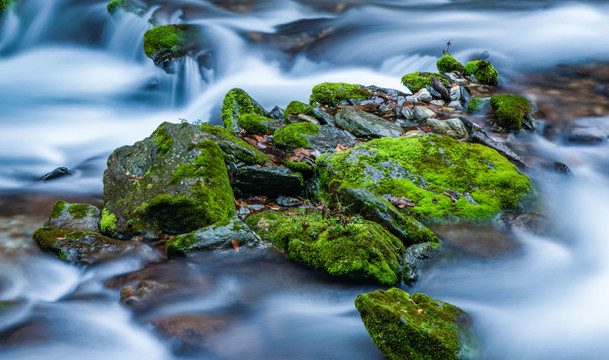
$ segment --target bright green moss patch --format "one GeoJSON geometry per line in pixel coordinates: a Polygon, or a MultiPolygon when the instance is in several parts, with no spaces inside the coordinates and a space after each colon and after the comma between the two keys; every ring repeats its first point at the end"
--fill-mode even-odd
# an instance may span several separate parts
{"type": "Polygon", "coordinates": [[[110,213],[105,207],[102,212],[102,214],[100,224],[100,229],[103,234],[114,237],[117,235],[116,228],[116,217],[115,215],[110,213]]]}
{"type": "Polygon", "coordinates": [[[230,131],[235,131],[235,125],[238,120],[239,115],[246,114],[266,115],[264,111],[244,90],[237,88],[232,88],[225,96],[223,102],[221,118],[226,128],[230,131]]]}
{"type": "Polygon", "coordinates": [[[50,213],[50,219],[53,219],[58,217],[61,216],[62,213],[67,203],[64,201],[57,201],[53,206],[50,213]]]}
{"type": "Polygon", "coordinates": [[[427,85],[431,85],[431,77],[436,78],[441,81],[441,83],[448,87],[449,85],[448,81],[444,80],[440,74],[431,73],[425,72],[415,72],[408,74],[404,75],[401,80],[402,84],[414,93],[415,92],[423,88],[427,85]]]}
{"type": "Polygon", "coordinates": [[[131,0],[115,0],[110,2],[107,5],[107,10],[110,15],[114,15],[119,9],[122,9],[128,12],[136,12],[141,8],[131,0]]]}
{"type": "Polygon", "coordinates": [[[313,135],[319,133],[319,128],[317,125],[310,123],[293,123],[295,124],[290,124],[283,128],[276,130],[273,137],[276,144],[296,148],[311,148],[308,139],[303,135],[313,135]]]}
{"type": "Polygon", "coordinates": [[[468,62],[465,66],[465,71],[467,75],[474,75],[478,81],[485,84],[492,85],[496,85],[498,82],[498,74],[490,62],[482,60],[468,62]]]}
{"type": "Polygon", "coordinates": [[[293,172],[300,174],[303,178],[308,178],[312,176],[314,172],[313,166],[304,162],[297,162],[289,160],[287,160],[284,164],[285,166],[293,172]]]}
{"type": "Polygon", "coordinates": [[[197,128],[204,133],[211,135],[213,140],[218,144],[225,154],[234,156],[248,164],[263,164],[268,160],[268,156],[253,146],[238,138],[234,134],[223,127],[219,126],[214,126],[207,123],[203,123],[197,128]]]}
{"type": "Polygon", "coordinates": [[[460,73],[465,73],[465,67],[453,57],[449,54],[445,54],[444,56],[437,61],[436,65],[439,72],[443,74],[448,72],[457,71],[460,73]]]}
{"type": "Polygon", "coordinates": [[[519,131],[522,127],[522,121],[525,116],[531,116],[532,108],[528,99],[522,96],[510,94],[506,94],[504,95],[499,95],[491,97],[490,104],[497,118],[499,126],[507,130],[514,131],[519,131]]]}
{"type": "MultiPolygon", "coordinates": [[[[76,230],[65,230],[55,229],[47,227],[41,227],[36,230],[33,234],[33,238],[37,243],[42,250],[46,252],[54,252],[56,247],[56,243],[61,240],[73,241],[77,240],[85,235],[91,232],[76,230]]],[[[59,256],[59,253],[55,253],[56,256],[59,256]]]]}
{"type": "Polygon", "coordinates": [[[316,212],[291,216],[287,216],[278,212],[266,212],[250,216],[246,221],[249,227],[254,230],[263,238],[272,242],[285,251],[289,257],[312,268],[326,271],[329,275],[356,280],[379,283],[385,285],[392,285],[400,281],[400,272],[399,263],[404,250],[400,241],[376,223],[365,221],[360,218],[323,218],[321,214],[316,212]]]}
{"type": "Polygon", "coordinates": [[[264,116],[253,114],[242,114],[238,116],[238,120],[237,122],[238,126],[245,130],[249,133],[254,134],[265,134],[269,128],[262,122],[272,120],[264,116]]]}
{"type": "Polygon", "coordinates": [[[315,104],[316,103],[328,105],[339,105],[342,101],[350,99],[355,100],[364,100],[370,97],[372,93],[364,89],[359,85],[340,83],[323,83],[315,86],[312,90],[312,94],[310,97],[310,104],[315,104]]]}
{"type": "Polygon", "coordinates": [[[84,218],[88,215],[89,211],[89,205],[85,204],[73,204],[68,207],[68,213],[72,215],[75,219],[80,219],[84,218]]]}
{"type": "Polygon", "coordinates": [[[165,154],[170,150],[174,143],[174,141],[168,131],[163,126],[158,127],[153,134],[154,138],[154,141],[157,146],[157,153],[161,155],[165,154]]]}
{"type": "Polygon", "coordinates": [[[504,209],[519,209],[531,191],[531,182],[527,176],[519,172],[516,167],[494,150],[479,144],[461,143],[449,137],[436,135],[423,135],[397,138],[380,138],[341,153],[323,154],[317,161],[317,171],[320,176],[320,189],[327,190],[331,182],[336,179],[341,180],[355,187],[362,187],[381,197],[405,197],[414,203],[414,207],[406,207],[402,210],[416,215],[422,220],[428,222],[455,221],[487,221],[504,209]]]}
{"type": "Polygon", "coordinates": [[[484,100],[480,97],[473,97],[469,103],[467,105],[468,112],[473,113],[479,112],[483,107],[484,105],[484,100]]]}
{"type": "Polygon", "coordinates": [[[144,35],[143,49],[146,55],[151,58],[157,58],[161,53],[164,57],[173,58],[178,58],[186,55],[190,49],[193,42],[197,31],[196,26],[188,24],[178,24],[176,25],[167,25],[157,26],[147,31],[144,35]]]}
{"type": "Polygon", "coordinates": [[[448,303],[433,299],[423,294],[409,294],[397,288],[393,288],[386,291],[379,290],[366,294],[358,295],[355,301],[356,306],[371,338],[387,359],[394,360],[410,359],[423,360],[455,360],[468,358],[465,332],[469,316],[460,309],[448,303]]]}
{"type": "Polygon", "coordinates": [[[289,115],[292,114],[307,114],[307,113],[311,108],[312,107],[308,105],[299,101],[293,101],[288,104],[288,105],[284,112],[284,120],[287,120],[289,115]]]}

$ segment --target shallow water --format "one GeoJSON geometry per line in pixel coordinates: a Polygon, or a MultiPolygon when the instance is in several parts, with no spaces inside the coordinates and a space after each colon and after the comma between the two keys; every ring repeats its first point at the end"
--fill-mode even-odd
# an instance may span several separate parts
{"type": "MultiPolygon", "coordinates": [[[[367,334],[352,303],[356,295],[376,287],[343,285],[289,263],[277,255],[252,256],[245,261],[197,261],[183,265],[190,279],[207,279],[201,290],[169,298],[139,314],[120,306],[118,290],[103,286],[109,278],[140,268],[138,261],[128,259],[96,267],[73,267],[42,256],[32,245],[27,233],[40,224],[53,201],[69,196],[99,197],[106,158],[115,148],[147,137],[162,121],[218,122],[220,102],[228,89],[241,86],[269,110],[275,105],[285,106],[294,98],[306,102],[312,86],[322,81],[339,81],[402,88],[398,80],[405,72],[433,70],[447,39],[454,40],[449,52],[463,62],[487,49],[501,76],[501,83],[508,86],[527,72],[548,68],[563,62],[578,63],[609,59],[605,36],[609,31],[609,5],[604,1],[426,1],[329,2],[267,1],[148,1],[152,6],[142,18],[127,13],[111,19],[102,0],[24,0],[4,18],[0,35],[0,192],[49,199],[2,216],[0,241],[0,300],[18,300],[18,311],[0,315],[0,359],[87,358],[169,359],[173,358],[250,359],[373,359],[382,357],[367,334]],[[154,66],[140,51],[143,33],[152,26],[146,20],[158,8],[158,23],[184,21],[204,25],[213,49],[209,68],[200,68],[195,61],[186,61],[177,75],[169,75],[154,66]],[[207,340],[207,349],[182,349],[178,343],[161,340],[148,323],[163,316],[194,312],[214,314],[227,325],[207,340]],[[42,184],[37,178],[59,166],[71,168],[75,176],[42,184]],[[326,19],[304,25],[276,26],[303,19],[326,19]]],[[[540,188],[554,232],[544,236],[523,230],[505,234],[486,229],[484,238],[504,237],[506,253],[490,254],[457,243],[454,256],[447,256],[427,269],[414,290],[454,303],[472,314],[484,359],[603,359],[608,350],[609,314],[606,307],[609,248],[606,244],[604,221],[609,214],[608,153],[606,146],[578,147],[558,145],[536,136],[519,140],[535,156],[565,162],[575,175],[567,178],[536,168],[528,170],[540,188]]],[[[474,230],[458,233],[471,243],[478,235],[474,230]]],[[[3,202],[1,214],[16,204],[3,202]]]]}

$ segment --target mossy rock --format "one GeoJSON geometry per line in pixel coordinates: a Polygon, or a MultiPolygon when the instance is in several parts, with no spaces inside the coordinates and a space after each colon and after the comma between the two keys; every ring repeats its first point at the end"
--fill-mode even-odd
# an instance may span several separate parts
{"type": "Polygon", "coordinates": [[[173,72],[173,62],[177,59],[184,57],[201,45],[201,30],[199,26],[188,24],[176,24],[172,25],[165,25],[157,26],[147,31],[144,35],[143,47],[145,55],[153,60],[154,64],[169,72],[173,72]]]}
{"type": "Polygon", "coordinates": [[[104,173],[104,197],[107,214],[106,218],[115,215],[113,231],[124,237],[138,235],[150,239],[157,239],[160,231],[171,233],[187,233],[233,216],[235,210],[233,197],[224,160],[225,156],[218,144],[193,125],[162,123],[151,136],[131,146],[125,146],[113,151],[108,160],[108,167],[104,173]]]}
{"type": "Polygon", "coordinates": [[[286,167],[293,172],[296,173],[300,174],[303,178],[310,178],[314,173],[314,168],[312,165],[305,162],[300,162],[288,160],[286,160],[284,164],[285,168],[286,167]]]}
{"type": "Polygon", "coordinates": [[[439,74],[426,72],[415,72],[408,74],[404,75],[401,80],[402,84],[408,88],[413,93],[421,89],[426,87],[428,85],[432,87],[431,78],[437,78],[444,86],[449,87],[450,83],[439,74]]]}
{"type": "Polygon", "coordinates": [[[465,67],[452,56],[450,54],[446,54],[435,63],[439,72],[443,74],[446,73],[456,71],[460,73],[465,73],[465,67]]]}
{"type": "Polygon", "coordinates": [[[33,237],[41,250],[54,256],[61,260],[66,262],[86,264],[93,264],[109,260],[123,256],[135,256],[142,259],[149,260],[155,259],[158,255],[149,247],[140,243],[117,240],[103,235],[99,233],[90,231],[56,229],[48,227],[41,227],[34,232],[33,237]]]}
{"type": "Polygon", "coordinates": [[[237,88],[232,88],[225,96],[223,102],[221,116],[222,121],[226,129],[233,132],[237,132],[241,130],[238,124],[239,117],[246,114],[250,114],[259,115],[267,117],[269,115],[267,111],[246,92],[244,90],[237,88]]]}
{"type": "Polygon", "coordinates": [[[283,128],[276,130],[273,137],[274,141],[277,145],[295,148],[310,148],[311,146],[309,141],[307,135],[314,135],[319,132],[319,128],[316,124],[308,123],[298,123],[290,124],[283,128]]]}
{"type": "Polygon", "coordinates": [[[525,118],[532,119],[534,106],[532,106],[528,99],[520,95],[506,94],[491,97],[490,104],[497,118],[499,126],[506,130],[516,132],[521,130],[525,118]]]}
{"type": "Polygon", "coordinates": [[[299,215],[287,216],[279,212],[265,212],[252,215],[246,219],[246,224],[264,239],[272,242],[280,248],[292,259],[309,267],[324,271],[333,276],[354,280],[390,285],[396,284],[400,279],[400,261],[404,252],[404,248],[400,241],[376,223],[365,221],[360,218],[325,218],[318,212],[300,213],[299,215]]]}
{"type": "Polygon", "coordinates": [[[45,224],[45,226],[59,229],[65,229],[91,231],[99,231],[99,225],[101,217],[99,209],[92,205],[84,204],[71,204],[64,201],[57,201],[52,208],[49,219],[45,224]]]}
{"type": "Polygon", "coordinates": [[[387,198],[393,196],[399,198],[404,197],[413,201],[414,207],[406,207],[399,211],[411,215],[415,215],[425,223],[469,221],[488,222],[504,209],[521,210],[526,199],[532,192],[532,185],[528,177],[518,171],[517,167],[494,150],[478,144],[463,143],[446,136],[425,134],[415,136],[376,139],[341,153],[326,153],[319,157],[316,164],[316,170],[320,178],[320,188],[326,192],[334,180],[343,181],[351,187],[367,189],[375,195],[387,198]]]}
{"type": "Polygon", "coordinates": [[[469,103],[467,104],[467,108],[469,113],[475,113],[479,112],[484,108],[485,102],[481,97],[473,97],[469,103]]]}
{"type": "Polygon", "coordinates": [[[304,103],[295,100],[295,101],[290,102],[284,112],[283,115],[284,120],[288,121],[288,116],[292,114],[303,114],[310,115],[314,116],[314,113],[310,110],[312,110],[312,107],[304,103]]]}
{"type": "Polygon", "coordinates": [[[273,120],[264,116],[253,114],[242,114],[238,116],[237,127],[244,129],[247,133],[254,134],[265,134],[270,131],[269,127],[264,123],[268,122],[272,122],[273,120]]]}
{"type": "Polygon", "coordinates": [[[387,359],[394,360],[446,360],[469,359],[471,351],[468,326],[471,322],[469,315],[462,310],[455,306],[440,300],[435,300],[424,294],[415,293],[411,295],[397,288],[393,288],[386,291],[380,290],[365,294],[358,295],[355,301],[355,305],[371,338],[387,359]]]}
{"type": "Polygon", "coordinates": [[[309,100],[311,105],[317,103],[325,105],[345,105],[349,104],[348,100],[356,101],[361,100],[365,100],[372,96],[371,92],[365,89],[361,85],[341,83],[324,83],[316,85],[312,90],[312,93],[309,100]]]}
{"type": "Polygon", "coordinates": [[[120,10],[138,15],[139,16],[143,14],[146,8],[141,4],[137,3],[132,0],[115,0],[107,3],[107,10],[110,15],[114,16],[120,10]]]}
{"type": "Polygon", "coordinates": [[[214,141],[225,152],[225,158],[226,162],[239,160],[244,162],[247,164],[263,164],[269,160],[268,156],[253,146],[238,138],[232,133],[226,129],[220,126],[215,126],[205,123],[204,123],[197,127],[204,134],[201,134],[203,138],[214,141]]]}
{"type": "Polygon", "coordinates": [[[469,62],[465,66],[465,73],[468,75],[474,75],[477,80],[484,84],[491,85],[497,85],[498,81],[498,72],[494,68],[490,62],[485,60],[478,60],[469,62]]]}

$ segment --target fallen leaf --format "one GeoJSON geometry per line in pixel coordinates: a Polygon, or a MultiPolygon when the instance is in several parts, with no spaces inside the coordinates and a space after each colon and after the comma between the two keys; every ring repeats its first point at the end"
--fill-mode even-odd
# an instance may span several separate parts
{"type": "Polygon", "coordinates": [[[58,237],[57,240],[65,240],[68,238],[64,237],[58,237]]]}
{"type": "Polygon", "coordinates": [[[232,239],[232,243],[233,249],[237,252],[241,251],[239,249],[239,243],[237,239],[232,239]]]}
{"type": "Polygon", "coordinates": [[[298,148],[294,150],[295,155],[300,156],[306,157],[311,156],[310,152],[307,150],[303,148],[298,148]]]}
{"type": "Polygon", "coordinates": [[[420,308],[419,310],[418,308],[418,314],[422,314],[424,310],[420,308]]]}
{"type": "Polygon", "coordinates": [[[340,144],[337,144],[334,150],[338,152],[342,152],[348,149],[349,148],[340,144]]]}
{"type": "Polygon", "coordinates": [[[297,155],[295,156],[290,157],[290,160],[294,162],[299,162],[305,157],[297,155]]]}
{"type": "Polygon", "coordinates": [[[251,137],[255,139],[256,141],[260,142],[264,141],[264,136],[260,135],[252,135],[251,137]]]}

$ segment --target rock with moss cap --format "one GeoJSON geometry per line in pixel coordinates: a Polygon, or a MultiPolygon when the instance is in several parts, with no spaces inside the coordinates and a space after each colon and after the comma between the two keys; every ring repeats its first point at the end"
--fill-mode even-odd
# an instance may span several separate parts
{"type": "Polygon", "coordinates": [[[497,118],[498,125],[505,130],[510,131],[520,131],[524,125],[528,130],[533,130],[532,119],[535,108],[527,98],[519,95],[507,94],[490,97],[490,104],[497,118]]]}
{"type": "Polygon", "coordinates": [[[190,233],[178,236],[170,240],[166,244],[167,255],[170,257],[181,256],[189,256],[201,251],[219,251],[228,250],[233,253],[241,252],[248,249],[255,248],[260,246],[258,239],[254,233],[240,220],[236,218],[232,218],[223,222],[217,223],[190,233]]]}
{"type": "Polygon", "coordinates": [[[431,78],[433,77],[438,79],[443,86],[449,86],[449,82],[443,78],[440,74],[425,72],[416,72],[404,75],[401,80],[402,84],[414,93],[428,86],[432,86],[431,78]]]}
{"type": "Polygon", "coordinates": [[[309,100],[311,105],[317,104],[328,105],[347,105],[356,103],[358,101],[366,100],[372,96],[371,92],[365,89],[361,85],[341,83],[324,83],[316,85],[312,90],[312,93],[309,100]]]}
{"type": "Polygon", "coordinates": [[[455,306],[440,300],[435,300],[424,294],[415,293],[411,295],[397,288],[393,288],[386,291],[380,290],[365,294],[358,295],[355,301],[355,305],[372,340],[386,357],[391,360],[400,360],[404,359],[415,360],[446,360],[469,359],[473,357],[469,329],[472,320],[467,313],[455,306]]]}
{"type": "Polygon", "coordinates": [[[144,35],[143,47],[145,55],[152,59],[155,65],[170,73],[176,72],[176,59],[182,58],[190,53],[194,53],[196,49],[204,46],[201,35],[202,31],[199,26],[188,24],[175,24],[171,25],[165,25],[157,26],[147,31],[144,35]]]}
{"type": "Polygon", "coordinates": [[[467,105],[467,109],[469,113],[477,113],[484,109],[485,103],[484,99],[480,97],[473,97],[469,103],[467,105]]]}
{"type": "Polygon", "coordinates": [[[446,54],[435,63],[439,72],[443,74],[446,73],[456,71],[460,73],[465,73],[465,67],[452,56],[450,54],[446,54]]]}
{"type": "Polygon", "coordinates": [[[142,236],[148,239],[157,239],[161,231],[169,233],[187,233],[233,216],[235,211],[233,196],[224,160],[225,155],[219,146],[196,127],[189,124],[178,124],[162,123],[151,136],[131,146],[125,146],[113,151],[108,160],[108,167],[104,173],[104,194],[106,218],[114,216],[113,226],[108,226],[121,237],[142,236]]]}
{"type": "Polygon", "coordinates": [[[101,218],[101,213],[99,209],[94,206],[86,204],[71,204],[64,201],[57,201],[52,208],[49,219],[45,224],[45,226],[58,229],[91,231],[98,232],[100,231],[99,225],[101,218]]]}
{"type": "Polygon", "coordinates": [[[366,188],[375,195],[387,198],[393,197],[410,199],[413,206],[406,206],[401,212],[417,216],[424,222],[463,221],[489,221],[504,209],[521,209],[527,198],[532,192],[532,186],[528,177],[518,171],[517,167],[494,150],[478,144],[463,143],[446,136],[425,134],[398,138],[385,138],[377,139],[340,153],[326,153],[317,159],[316,170],[320,177],[320,188],[326,191],[333,180],[340,180],[357,188],[366,188]]]}
{"type": "Polygon", "coordinates": [[[384,285],[392,285],[400,281],[400,262],[404,249],[401,242],[378,224],[356,218],[324,218],[321,213],[313,212],[287,216],[279,212],[264,212],[247,217],[246,224],[264,239],[272,242],[286,253],[291,259],[315,269],[322,270],[335,277],[368,282],[373,282],[384,285]]]}
{"type": "Polygon", "coordinates": [[[498,72],[494,68],[490,62],[485,60],[478,60],[469,62],[465,66],[465,73],[468,75],[474,75],[477,80],[484,84],[491,85],[497,85],[498,81],[498,72]]]}
{"type": "Polygon", "coordinates": [[[384,119],[380,117],[354,107],[344,107],[335,116],[336,125],[348,131],[356,137],[365,138],[394,137],[398,137],[402,134],[403,130],[398,124],[384,119]]]}
{"type": "Polygon", "coordinates": [[[242,161],[248,164],[263,164],[269,160],[268,156],[246,142],[238,138],[231,132],[220,126],[215,126],[205,123],[198,126],[198,128],[201,132],[198,136],[204,139],[213,141],[220,146],[224,153],[226,162],[238,161],[242,161]]]}
{"type": "Polygon", "coordinates": [[[132,13],[139,16],[143,15],[147,7],[141,3],[137,2],[133,0],[115,0],[107,3],[107,10],[110,15],[115,16],[118,11],[123,11],[127,12],[132,13]]]}
{"type": "Polygon", "coordinates": [[[312,107],[304,103],[295,100],[289,103],[284,112],[283,115],[284,120],[288,120],[289,115],[298,114],[314,115],[312,111],[312,107]]]}
{"type": "Polygon", "coordinates": [[[273,136],[274,141],[277,145],[295,148],[311,148],[311,145],[309,141],[309,136],[314,135],[319,133],[319,128],[316,124],[308,123],[298,123],[290,124],[283,128],[276,131],[273,136]]]}
{"type": "Polygon", "coordinates": [[[271,131],[271,127],[273,126],[274,120],[270,118],[263,116],[255,114],[242,114],[238,116],[237,126],[250,134],[265,134],[271,131]]]}
{"type": "Polygon", "coordinates": [[[253,114],[268,117],[269,115],[267,111],[246,92],[244,90],[237,88],[232,88],[225,96],[223,101],[221,117],[223,123],[226,129],[233,132],[237,132],[241,130],[238,124],[239,116],[247,114],[253,114]]]}
{"type": "Polygon", "coordinates": [[[33,237],[41,250],[54,256],[65,262],[88,264],[93,264],[114,259],[118,257],[127,256],[133,256],[147,260],[152,260],[160,257],[154,250],[146,245],[137,242],[123,241],[108,237],[96,232],[76,230],[64,230],[47,227],[41,227],[34,232],[33,237]]]}

